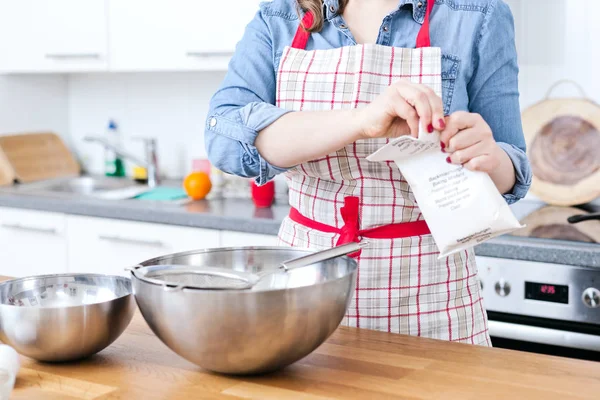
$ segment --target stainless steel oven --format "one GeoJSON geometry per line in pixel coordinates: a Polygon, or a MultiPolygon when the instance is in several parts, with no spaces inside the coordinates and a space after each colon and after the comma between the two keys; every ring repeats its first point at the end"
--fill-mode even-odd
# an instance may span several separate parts
{"type": "Polygon", "coordinates": [[[488,313],[490,334],[494,346],[570,357],[600,360],[600,268],[573,266],[569,265],[477,256],[481,287],[483,291],[485,307],[488,313]]]}

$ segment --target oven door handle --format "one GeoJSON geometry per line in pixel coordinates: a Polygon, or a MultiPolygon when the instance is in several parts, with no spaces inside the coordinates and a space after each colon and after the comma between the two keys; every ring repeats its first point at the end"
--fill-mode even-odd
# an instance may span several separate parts
{"type": "Polygon", "coordinates": [[[600,336],[575,332],[552,329],[490,320],[488,322],[490,336],[507,339],[544,344],[595,351],[600,351],[600,336]]]}

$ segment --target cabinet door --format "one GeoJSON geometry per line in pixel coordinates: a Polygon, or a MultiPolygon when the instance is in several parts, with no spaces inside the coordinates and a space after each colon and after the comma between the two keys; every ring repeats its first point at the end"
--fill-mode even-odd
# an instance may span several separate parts
{"type": "Polygon", "coordinates": [[[0,72],[61,72],[106,70],[108,65],[107,60],[106,0],[0,0],[0,72]]]}
{"type": "Polygon", "coordinates": [[[277,246],[278,237],[274,235],[266,235],[252,234],[240,232],[226,231],[221,231],[221,247],[234,247],[257,246],[277,246]]]}
{"type": "Polygon", "coordinates": [[[123,269],[151,258],[177,252],[213,247],[219,247],[219,236],[217,231],[157,224],[74,216],[68,216],[68,238],[69,248],[68,255],[70,272],[86,272],[123,275],[128,275],[123,269]]]}
{"type": "Polygon", "coordinates": [[[186,0],[109,0],[110,69],[116,71],[189,70],[224,70],[235,48],[236,43],[240,40],[246,27],[258,10],[260,0],[212,1],[186,0]]]}
{"type": "Polygon", "coordinates": [[[18,277],[46,274],[53,274],[67,272],[65,221],[64,215],[45,212],[0,208],[0,252],[2,259],[0,266],[0,274],[5,276],[18,277]]]}

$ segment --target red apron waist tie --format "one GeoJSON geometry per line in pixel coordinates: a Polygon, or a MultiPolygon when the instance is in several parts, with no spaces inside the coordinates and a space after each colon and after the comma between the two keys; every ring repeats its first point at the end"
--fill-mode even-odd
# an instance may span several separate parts
{"type": "MultiPolygon", "coordinates": [[[[360,229],[359,218],[359,197],[345,197],[344,204],[340,211],[344,224],[340,229],[335,227],[315,221],[303,215],[296,208],[291,208],[289,215],[291,220],[308,228],[327,233],[340,234],[337,244],[337,246],[352,242],[360,242],[361,238],[384,239],[403,238],[431,234],[426,221],[422,220],[411,222],[390,224],[368,229],[360,229]]],[[[359,255],[360,251],[350,256],[355,257],[359,255]]]]}

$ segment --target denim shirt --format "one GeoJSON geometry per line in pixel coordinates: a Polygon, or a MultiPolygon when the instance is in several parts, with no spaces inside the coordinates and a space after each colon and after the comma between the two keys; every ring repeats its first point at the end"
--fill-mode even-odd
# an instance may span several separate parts
{"type": "MultiPolygon", "coordinates": [[[[511,204],[525,196],[531,183],[531,168],[525,153],[525,144],[521,122],[518,86],[518,69],[514,33],[514,21],[509,7],[502,0],[436,0],[430,20],[431,45],[442,49],[442,79],[444,112],[448,115],[459,110],[480,114],[491,128],[495,139],[512,160],[516,174],[516,183],[511,192],[503,196],[511,204]]],[[[296,0],[275,0],[263,3],[254,18],[250,21],[230,63],[225,79],[211,100],[209,113],[206,121],[205,144],[209,159],[215,167],[229,174],[256,179],[259,184],[263,184],[287,170],[270,164],[262,158],[254,145],[258,133],[288,112],[275,106],[276,76],[283,49],[291,44],[299,23],[296,0]]],[[[399,0],[399,7],[382,20],[376,44],[414,49],[418,32],[424,20],[427,0],[399,0]]],[[[311,34],[306,50],[338,48],[357,44],[338,11],[338,0],[324,0],[325,22],[322,32],[311,34]]]]}

